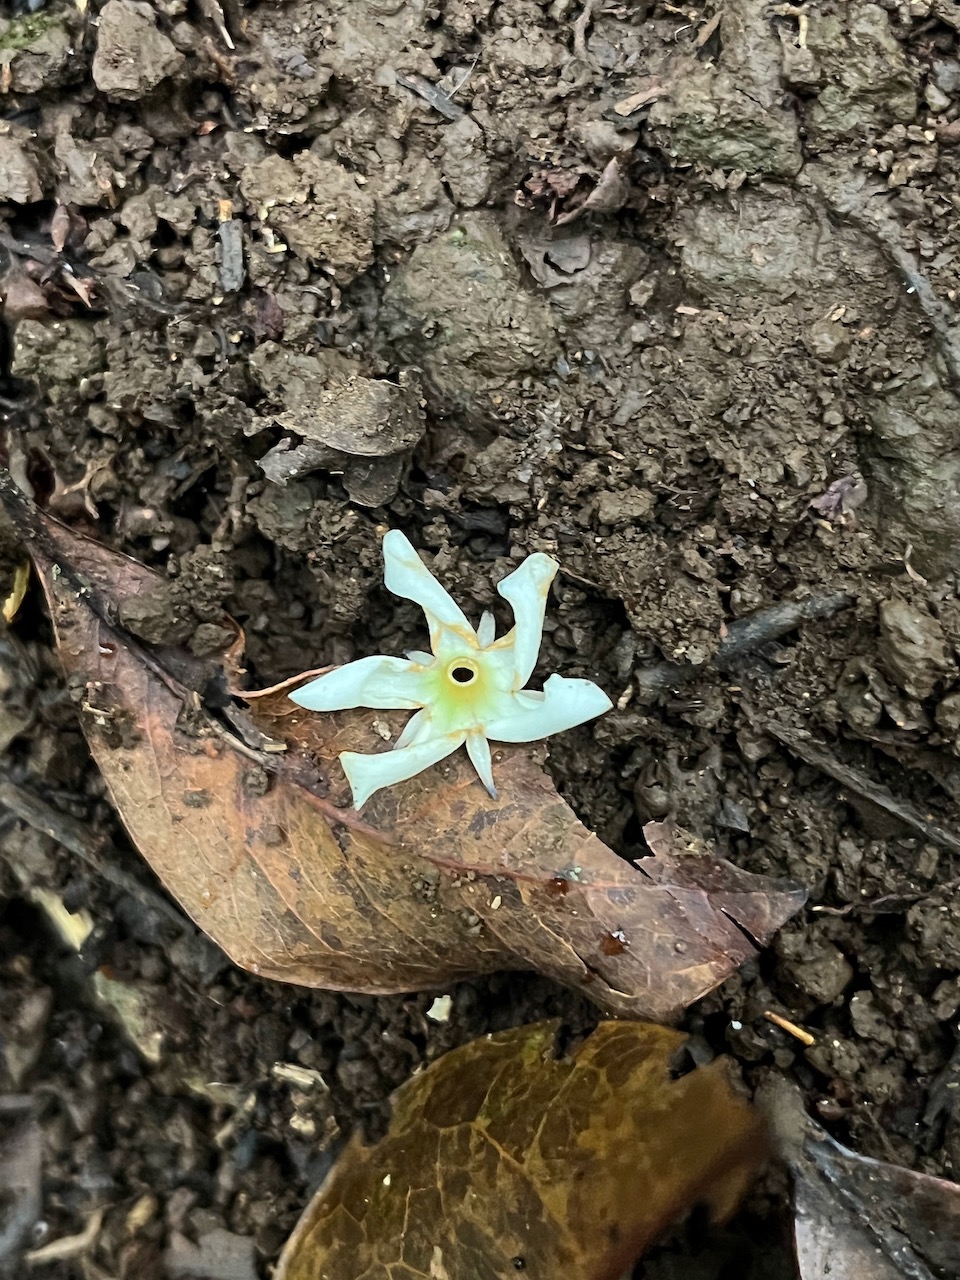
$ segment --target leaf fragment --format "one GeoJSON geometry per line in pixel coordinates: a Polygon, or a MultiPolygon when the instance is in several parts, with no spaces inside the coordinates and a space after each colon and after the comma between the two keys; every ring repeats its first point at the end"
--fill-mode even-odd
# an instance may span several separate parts
{"type": "Polygon", "coordinates": [[[789,1159],[794,1174],[795,1242],[800,1280],[818,1280],[828,1274],[834,1280],[933,1280],[934,1276],[960,1276],[960,1187],[956,1183],[857,1154],[836,1142],[807,1119],[805,1139],[789,1159]]]}

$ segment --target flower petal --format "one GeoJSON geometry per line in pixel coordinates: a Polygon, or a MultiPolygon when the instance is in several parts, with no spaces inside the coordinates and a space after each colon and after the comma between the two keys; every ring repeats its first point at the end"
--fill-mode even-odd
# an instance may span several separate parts
{"type": "Polygon", "coordinates": [[[388,589],[397,595],[414,601],[424,610],[429,626],[432,647],[435,651],[439,628],[447,627],[466,632],[475,639],[475,634],[466,617],[449,594],[429,571],[405,535],[398,530],[390,530],[383,539],[384,581],[388,589]]]}
{"type": "Polygon", "coordinates": [[[482,733],[472,732],[467,735],[466,744],[468,755],[485,787],[493,799],[497,799],[498,795],[492,773],[492,761],[490,745],[488,740],[482,733]]]}
{"type": "Polygon", "coordinates": [[[411,778],[445,758],[460,746],[465,739],[462,735],[432,738],[402,748],[371,755],[353,752],[342,752],[339,758],[352,790],[355,808],[359,810],[374,793],[383,788],[411,778]]]}
{"type": "Polygon", "coordinates": [[[424,709],[415,713],[408,721],[393,745],[393,750],[401,750],[428,736],[433,728],[432,717],[429,709],[424,709]]]}
{"type": "Polygon", "coordinates": [[[478,642],[481,648],[485,648],[492,644],[496,637],[496,622],[493,613],[485,610],[481,617],[476,633],[478,642]]]}
{"type": "Polygon", "coordinates": [[[314,711],[333,711],[361,707],[376,709],[413,709],[423,705],[422,667],[405,659],[383,656],[370,656],[342,666],[315,679],[289,695],[291,700],[301,706],[314,711]]]}
{"type": "Polygon", "coordinates": [[[546,681],[542,695],[527,691],[515,695],[511,702],[511,710],[484,724],[484,730],[488,738],[495,741],[512,742],[534,741],[571,728],[596,717],[611,709],[613,704],[600,687],[587,679],[567,678],[554,674],[546,681]]]}
{"type": "Polygon", "coordinates": [[[515,627],[497,644],[513,646],[516,675],[515,689],[519,690],[527,683],[535,667],[541,644],[544,619],[549,588],[559,568],[557,561],[542,553],[533,553],[516,570],[497,584],[497,591],[511,606],[515,619],[515,627]]]}

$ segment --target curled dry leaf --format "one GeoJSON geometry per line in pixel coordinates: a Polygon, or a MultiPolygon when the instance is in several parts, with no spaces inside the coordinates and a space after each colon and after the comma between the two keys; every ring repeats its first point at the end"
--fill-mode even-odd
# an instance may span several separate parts
{"type": "Polygon", "coordinates": [[[670,1062],[684,1037],[661,1026],[606,1021],[569,1057],[558,1056],[555,1022],[522,1027],[474,1041],[446,1055],[396,1092],[391,1127],[379,1145],[366,1149],[354,1138],[302,1217],[278,1264],[274,1280],[414,1280],[421,1277],[508,1277],[520,1271],[531,1280],[616,1280],[666,1227],[705,1200],[719,1219],[732,1213],[765,1151],[756,1113],[734,1092],[724,1059],[673,1080],[670,1062]]]}
{"type": "Polygon", "coordinates": [[[34,512],[11,485],[0,482],[0,496],[16,517],[47,593],[62,659],[92,751],[132,840],[182,907],[239,965],[264,976],[323,988],[380,993],[435,988],[459,978],[506,968],[533,968],[584,991],[606,1010],[667,1021],[730,974],[761,944],[803,903],[803,891],[744,873],[680,842],[635,866],[617,856],[580,824],[541,767],[542,751],[525,747],[507,750],[498,768],[500,800],[488,797],[464,756],[376,796],[360,817],[346,808],[350,793],[335,758],[340,750],[382,747],[383,713],[310,714],[277,693],[239,713],[224,691],[236,682],[237,638],[226,671],[182,651],[147,649],[111,622],[133,596],[156,589],[152,572],[34,512]],[[213,689],[212,710],[200,697],[213,689]]]}

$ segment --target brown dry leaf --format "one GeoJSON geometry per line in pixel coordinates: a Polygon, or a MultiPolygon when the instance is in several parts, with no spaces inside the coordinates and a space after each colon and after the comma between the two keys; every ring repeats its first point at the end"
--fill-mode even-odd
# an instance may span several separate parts
{"type": "Polygon", "coordinates": [[[94,756],[133,841],[183,908],[239,965],[264,976],[325,988],[380,993],[435,988],[459,978],[506,968],[532,968],[585,991],[604,1008],[624,1015],[669,1020],[731,973],[761,945],[804,901],[803,891],[742,872],[681,842],[631,866],[580,824],[541,767],[542,750],[506,749],[498,767],[499,801],[489,798],[463,756],[373,798],[362,819],[346,808],[350,794],[335,756],[340,750],[386,747],[376,730],[391,718],[371,711],[322,716],[303,711],[279,693],[238,714],[221,692],[237,678],[178,650],[146,650],[111,622],[127,601],[156,587],[156,577],[144,567],[33,512],[11,484],[1,485],[46,588],[62,660],[94,756]],[[214,675],[233,728],[203,705],[200,696],[214,675]]]}
{"type": "Polygon", "coordinates": [[[506,1280],[520,1272],[530,1280],[615,1280],[671,1223],[705,1200],[718,1220],[731,1214],[766,1151],[755,1111],[733,1091],[727,1061],[718,1060],[678,1079],[671,1078],[671,1060],[684,1037],[661,1026],[606,1021],[570,1057],[558,1057],[555,1022],[544,1022],[489,1036],[449,1053],[396,1092],[390,1132],[375,1148],[352,1140],[301,1219],[278,1264],[274,1280],[467,1280],[506,1280]]]}

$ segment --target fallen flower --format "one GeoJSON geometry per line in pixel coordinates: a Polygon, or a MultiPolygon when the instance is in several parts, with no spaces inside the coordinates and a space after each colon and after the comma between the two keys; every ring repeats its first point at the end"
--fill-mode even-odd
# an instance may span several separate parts
{"type": "Polygon", "coordinates": [[[377,790],[412,777],[445,758],[465,743],[469,757],[490,794],[495,798],[490,741],[515,743],[534,741],[571,728],[612,709],[610,698],[592,681],[551,675],[540,692],[523,688],[533,671],[540,649],[547,594],[559,565],[547,555],[536,552],[496,586],[513,610],[516,625],[497,641],[493,614],[485,612],[476,630],[422,561],[405,535],[393,529],[383,538],[384,581],[389,590],[420,605],[427,617],[432,653],[411,652],[407,659],[371,655],[323,675],[289,696],[305,709],[328,712],[362,707],[379,710],[417,709],[391,751],[373,755],[347,751],[339,756],[358,810],[377,790]]]}

